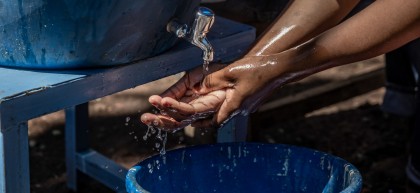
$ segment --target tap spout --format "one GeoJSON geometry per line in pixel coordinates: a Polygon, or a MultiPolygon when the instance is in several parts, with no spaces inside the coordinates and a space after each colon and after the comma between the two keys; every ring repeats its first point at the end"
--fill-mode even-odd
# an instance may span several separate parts
{"type": "Polygon", "coordinates": [[[214,50],[212,46],[208,40],[206,36],[214,22],[214,13],[210,9],[203,7],[199,7],[197,12],[193,23],[190,27],[185,24],[182,24],[175,20],[170,21],[167,26],[167,31],[174,33],[180,38],[184,38],[192,44],[200,48],[203,52],[203,59],[205,62],[209,62],[213,61],[214,50]]]}
{"type": "Polygon", "coordinates": [[[209,62],[213,61],[214,53],[213,47],[212,46],[206,37],[204,36],[205,37],[197,38],[191,41],[192,44],[202,49],[203,53],[203,60],[207,62],[209,62]]]}

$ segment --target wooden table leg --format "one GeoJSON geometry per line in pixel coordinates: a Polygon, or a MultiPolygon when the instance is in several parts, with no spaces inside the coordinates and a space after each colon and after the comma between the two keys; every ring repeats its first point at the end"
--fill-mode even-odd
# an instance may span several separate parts
{"type": "Polygon", "coordinates": [[[218,130],[217,141],[218,143],[229,142],[242,142],[246,141],[247,132],[248,128],[248,123],[249,117],[248,115],[244,116],[245,115],[240,115],[237,115],[228,122],[221,128],[218,130]]]}
{"type": "Polygon", "coordinates": [[[29,162],[28,139],[28,126],[27,122],[5,128],[5,123],[0,120],[1,131],[0,136],[0,193],[30,193],[29,162]]]}
{"type": "Polygon", "coordinates": [[[88,103],[83,104],[68,108],[65,112],[66,116],[65,136],[66,154],[67,180],[67,184],[69,188],[75,191],[77,190],[78,181],[80,181],[80,178],[84,178],[84,174],[77,169],[77,153],[80,152],[89,150],[88,119],[88,103]]]}

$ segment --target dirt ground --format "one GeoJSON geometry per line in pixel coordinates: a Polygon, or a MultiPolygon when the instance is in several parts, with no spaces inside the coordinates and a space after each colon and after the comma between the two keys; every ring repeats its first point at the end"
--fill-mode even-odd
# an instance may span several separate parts
{"type": "MultiPolygon", "coordinates": [[[[410,134],[409,128],[410,120],[397,117],[383,113],[380,109],[384,87],[359,96],[297,116],[288,120],[279,122],[275,118],[283,115],[279,114],[272,115],[272,121],[252,123],[249,141],[269,143],[281,143],[302,146],[324,151],[343,158],[354,164],[362,173],[364,180],[363,193],[396,192],[404,192],[405,179],[404,170],[407,156],[406,149],[410,134]]],[[[152,110],[145,100],[151,95],[160,93],[179,78],[181,74],[144,85],[94,101],[90,102],[90,134],[91,144],[93,148],[128,168],[146,157],[158,153],[154,147],[155,141],[151,140],[146,141],[142,139],[147,129],[138,119],[141,113],[152,110]]],[[[31,192],[48,193],[66,193],[71,191],[66,188],[66,181],[64,151],[64,113],[61,111],[31,120],[29,124],[30,148],[31,192]]],[[[229,10],[235,13],[240,11],[240,6],[253,7],[253,11],[237,18],[237,14],[226,14],[226,9],[233,0],[226,4],[210,5],[218,14],[256,26],[259,34],[277,14],[283,1],[270,1],[262,6],[251,6],[259,1],[250,1],[250,5],[239,4],[237,10],[229,10]]],[[[191,138],[191,134],[182,130],[174,134],[169,134],[168,149],[177,148],[195,144],[212,142],[213,138],[208,134],[191,138]]],[[[334,81],[338,71],[344,75],[359,72],[371,66],[369,62],[362,64],[354,64],[348,67],[324,72],[325,77],[330,77],[327,81],[334,81]]],[[[113,191],[95,182],[90,181],[85,183],[80,187],[78,192],[85,193],[98,192],[105,193],[113,191]]],[[[383,59],[376,57],[375,62],[383,66],[383,59]]],[[[310,84],[304,80],[300,85],[310,84]]]]}

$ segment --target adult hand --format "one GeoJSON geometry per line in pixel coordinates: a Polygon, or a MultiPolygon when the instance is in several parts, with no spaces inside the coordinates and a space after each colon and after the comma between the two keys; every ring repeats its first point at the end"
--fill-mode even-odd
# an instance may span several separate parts
{"type": "Polygon", "coordinates": [[[148,100],[161,111],[161,114],[156,115],[148,113],[142,115],[141,119],[143,123],[170,130],[182,128],[191,123],[196,127],[215,127],[220,125],[226,121],[231,117],[239,113],[248,113],[256,109],[274,88],[285,81],[277,78],[282,72],[282,68],[279,67],[277,54],[268,56],[248,56],[239,60],[220,70],[212,73],[206,76],[203,81],[195,78],[202,72],[194,70],[189,73],[161,96],[153,96],[148,100]]]}
{"type": "Polygon", "coordinates": [[[239,113],[247,114],[255,110],[271,92],[276,87],[285,82],[276,78],[281,74],[276,56],[249,56],[235,62],[223,69],[206,76],[199,91],[199,94],[204,94],[219,90],[225,90],[226,94],[225,100],[220,104],[220,108],[214,115],[212,120],[200,120],[193,124],[194,126],[201,127],[207,127],[221,124],[225,122],[233,116],[239,113]]]}

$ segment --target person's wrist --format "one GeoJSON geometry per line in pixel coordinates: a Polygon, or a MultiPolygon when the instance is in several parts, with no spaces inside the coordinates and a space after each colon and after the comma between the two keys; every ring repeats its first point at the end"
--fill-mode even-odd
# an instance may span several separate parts
{"type": "Polygon", "coordinates": [[[275,85],[280,86],[292,82],[296,81],[322,70],[323,66],[321,65],[324,64],[322,50],[320,50],[313,44],[303,44],[303,45],[290,49],[281,53],[261,57],[266,57],[265,63],[272,64],[272,69],[266,69],[271,72],[274,77],[275,85]]]}

